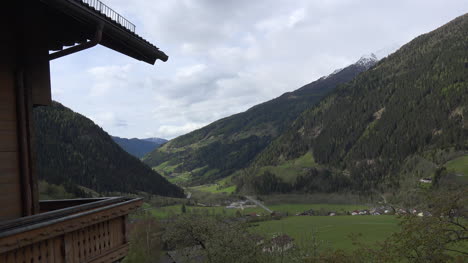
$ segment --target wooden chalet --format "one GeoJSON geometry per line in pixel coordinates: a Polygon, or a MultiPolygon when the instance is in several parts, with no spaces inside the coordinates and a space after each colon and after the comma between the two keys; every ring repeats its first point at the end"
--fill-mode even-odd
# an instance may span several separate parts
{"type": "Polygon", "coordinates": [[[38,181],[35,169],[34,128],[32,121],[32,110],[34,106],[51,104],[51,95],[49,61],[86,49],[99,44],[136,59],[152,64],[158,59],[165,61],[169,58],[156,47],[137,35],[133,24],[98,0],[6,0],[2,4],[0,19],[1,34],[0,49],[0,262],[34,263],[49,262],[66,262],[70,263],[87,262],[115,262],[120,260],[127,254],[126,217],[143,203],[141,199],[120,197],[47,201],[38,200],[38,181]]]}

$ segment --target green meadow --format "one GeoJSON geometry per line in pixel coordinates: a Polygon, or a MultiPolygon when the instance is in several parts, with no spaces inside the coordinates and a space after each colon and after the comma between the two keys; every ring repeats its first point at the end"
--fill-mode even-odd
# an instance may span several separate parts
{"type": "Polygon", "coordinates": [[[455,178],[454,178],[456,182],[464,183],[464,184],[468,183],[468,156],[464,156],[457,158],[450,161],[445,164],[446,167],[449,172],[454,173],[455,178]]]}
{"type": "Polygon", "coordinates": [[[232,185],[233,186],[224,186],[216,184],[210,184],[206,185],[203,185],[192,187],[189,188],[192,189],[199,191],[213,193],[224,193],[229,194],[233,193],[236,189],[236,186],[232,185]]]}
{"type": "Polygon", "coordinates": [[[445,164],[448,170],[456,173],[461,174],[465,176],[468,176],[468,156],[464,156],[457,158],[450,161],[445,164]]]}
{"type": "MultiPolygon", "coordinates": [[[[279,220],[273,220],[257,222],[252,224],[251,231],[263,234],[267,236],[272,236],[279,233],[285,233],[294,238],[296,244],[300,246],[309,246],[312,241],[312,237],[315,233],[318,240],[323,240],[322,248],[328,248],[349,250],[355,248],[352,240],[349,236],[356,235],[362,235],[365,244],[373,244],[378,241],[382,241],[392,233],[398,230],[398,219],[394,216],[295,216],[295,214],[312,209],[316,211],[328,212],[332,211],[340,213],[360,209],[364,209],[369,207],[362,205],[332,204],[277,204],[268,206],[271,210],[280,212],[286,216],[279,220]]],[[[186,206],[186,213],[196,213],[212,215],[236,216],[237,210],[242,216],[253,212],[265,215],[267,212],[261,208],[227,209],[221,206],[214,207],[186,206]]],[[[145,204],[145,208],[155,217],[162,219],[181,214],[182,212],[182,205],[176,205],[161,207],[151,207],[145,204]]]]}
{"type": "Polygon", "coordinates": [[[285,213],[290,215],[294,215],[298,213],[312,209],[316,211],[320,211],[322,210],[328,212],[339,212],[337,213],[343,212],[369,208],[367,206],[361,205],[337,204],[276,204],[274,205],[267,205],[267,207],[274,211],[280,212],[284,214],[285,213]]]}
{"type": "Polygon", "coordinates": [[[286,161],[276,166],[265,166],[260,168],[257,174],[261,174],[266,171],[272,172],[273,173],[288,183],[293,183],[296,178],[300,175],[304,175],[308,169],[306,168],[317,167],[317,165],[312,155],[313,154],[309,152],[304,155],[296,159],[292,160],[286,161]]]}
{"type": "MultiPolygon", "coordinates": [[[[290,215],[278,220],[273,220],[257,222],[252,225],[251,230],[269,236],[280,233],[285,233],[294,238],[296,244],[300,246],[308,246],[312,241],[312,237],[315,232],[317,239],[323,241],[322,248],[328,248],[349,250],[355,248],[352,240],[349,236],[356,235],[362,235],[365,244],[373,244],[378,241],[382,241],[392,233],[398,230],[398,219],[394,216],[295,216],[295,214],[301,212],[312,209],[318,211],[330,211],[341,212],[367,208],[366,206],[358,205],[326,204],[280,204],[267,206],[274,211],[278,211],[285,215],[290,215]]],[[[258,207],[254,208],[247,208],[243,210],[237,209],[227,209],[224,207],[204,207],[186,206],[186,213],[197,213],[215,215],[235,216],[238,210],[243,215],[255,212],[261,214],[266,214],[266,211],[258,207]]],[[[174,205],[157,208],[146,206],[147,210],[154,216],[160,219],[171,217],[182,213],[182,205],[174,205]]]]}
{"type": "MultiPolygon", "coordinates": [[[[210,207],[190,206],[186,206],[186,213],[196,213],[212,215],[229,215],[234,216],[236,212],[236,209],[227,209],[224,207],[218,206],[220,207],[210,207]]],[[[162,207],[150,208],[148,210],[151,214],[157,218],[162,219],[181,214],[182,212],[182,205],[178,205],[166,206],[162,207]]]]}
{"type": "Polygon", "coordinates": [[[352,240],[349,236],[356,235],[361,235],[361,239],[366,241],[362,243],[371,245],[378,241],[382,241],[394,232],[398,231],[398,219],[394,216],[386,216],[382,215],[380,216],[292,216],[278,220],[259,222],[252,227],[252,231],[264,234],[268,236],[272,236],[279,233],[285,233],[294,238],[296,244],[300,246],[308,246],[312,241],[312,237],[315,233],[317,239],[323,241],[323,248],[328,248],[348,250],[355,248],[352,240]]]}
{"type": "MultiPolygon", "coordinates": [[[[316,211],[335,212],[342,212],[351,211],[359,209],[364,209],[369,207],[361,205],[331,204],[277,204],[268,206],[272,211],[280,212],[285,215],[294,215],[298,213],[312,209],[316,211]]],[[[186,212],[191,213],[201,213],[213,215],[235,215],[238,210],[242,216],[254,212],[260,214],[267,214],[266,211],[259,207],[246,208],[242,210],[240,209],[228,209],[223,206],[213,207],[190,206],[186,206],[186,212]]],[[[152,207],[146,206],[145,208],[154,216],[161,219],[182,213],[182,205],[177,205],[160,207],[152,207]]]]}

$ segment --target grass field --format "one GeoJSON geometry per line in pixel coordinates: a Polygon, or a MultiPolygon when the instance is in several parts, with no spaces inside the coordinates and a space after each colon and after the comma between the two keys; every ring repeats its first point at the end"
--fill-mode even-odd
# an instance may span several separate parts
{"type": "Polygon", "coordinates": [[[222,193],[231,194],[236,191],[236,187],[231,181],[231,176],[228,176],[215,182],[211,184],[199,185],[200,186],[189,187],[189,191],[191,189],[196,191],[200,191],[205,192],[218,194],[216,193],[222,193]]]}
{"type": "Polygon", "coordinates": [[[261,174],[266,171],[272,172],[273,173],[284,180],[285,182],[289,183],[293,183],[297,177],[306,173],[307,168],[316,167],[317,165],[312,155],[313,154],[309,152],[304,155],[296,159],[287,161],[280,164],[276,166],[269,166],[261,167],[257,174],[261,174]]]}
{"type": "MultiPolygon", "coordinates": [[[[294,215],[297,213],[312,209],[317,211],[322,210],[327,212],[334,211],[334,212],[351,211],[358,209],[364,209],[368,207],[360,205],[325,204],[279,204],[275,205],[268,206],[271,210],[283,213],[283,214],[294,215]]],[[[186,206],[187,212],[192,213],[205,213],[213,215],[215,214],[222,215],[235,215],[238,209],[227,209],[223,206],[217,207],[200,207],[186,206]]],[[[160,219],[169,217],[170,216],[180,214],[182,205],[172,205],[174,206],[169,206],[153,208],[147,208],[151,213],[151,214],[160,219]]],[[[243,210],[239,210],[241,214],[247,214],[253,212],[262,214],[266,214],[266,211],[259,207],[254,208],[246,208],[243,210]]]]}
{"type": "MultiPolygon", "coordinates": [[[[235,215],[236,210],[232,209],[226,209],[223,207],[200,207],[186,206],[187,213],[202,213],[212,215],[219,215],[223,214],[228,215],[235,215]]],[[[152,215],[159,219],[163,219],[172,216],[177,215],[182,213],[182,205],[174,205],[170,206],[160,207],[148,209],[152,215]]]]}
{"type": "Polygon", "coordinates": [[[174,173],[169,176],[164,176],[168,181],[175,184],[187,182],[191,179],[191,176],[189,172],[186,172],[177,174],[174,173]]]}
{"type": "Polygon", "coordinates": [[[332,217],[326,216],[293,216],[279,220],[275,220],[256,223],[251,229],[256,232],[265,234],[268,236],[278,233],[285,233],[294,238],[296,244],[300,246],[307,246],[310,241],[313,233],[317,233],[317,238],[324,241],[324,246],[328,248],[350,250],[355,248],[349,236],[353,234],[362,234],[362,240],[365,240],[365,244],[372,244],[378,241],[382,241],[392,233],[398,230],[398,219],[393,216],[336,216],[332,217]]]}
{"type": "Polygon", "coordinates": [[[166,173],[170,173],[174,171],[174,169],[176,169],[178,165],[176,165],[170,166],[168,161],[166,161],[157,166],[153,167],[153,169],[159,172],[166,173]]]}
{"type": "Polygon", "coordinates": [[[188,181],[192,178],[190,172],[179,173],[175,173],[174,171],[180,164],[170,166],[168,161],[163,163],[157,166],[151,168],[159,173],[169,181],[174,184],[183,183],[188,181]]]}
{"type": "Polygon", "coordinates": [[[236,186],[232,185],[233,186],[225,186],[217,184],[210,184],[208,185],[202,185],[188,188],[191,189],[193,189],[199,191],[207,192],[212,193],[225,193],[230,194],[236,191],[236,186]]]}
{"type": "Polygon", "coordinates": [[[463,156],[452,160],[446,163],[445,166],[450,173],[452,173],[452,177],[451,180],[456,184],[464,184],[464,185],[468,184],[468,156],[463,156]]]}
{"type": "MultiPolygon", "coordinates": [[[[361,209],[365,209],[369,207],[361,205],[335,204],[277,204],[275,205],[268,205],[267,207],[274,211],[282,212],[283,213],[287,213],[290,215],[294,215],[297,213],[305,211],[312,209],[317,211],[322,210],[329,212],[333,211],[334,212],[343,212],[356,210],[361,209]]],[[[262,211],[261,209],[258,211],[262,211]]]]}
{"type": "Polygon", "coordinates": [[[448,170],[459,174],[463,174],[464,176],[468,176],[468,156],[464,156],[457,158],[450,161],[445,164],[448,170]]]}
{"type": "MultiPolygon", "coordinates": [[[[268,206],[270,209],[290,215],[279,220],[274,220],[254,223],[250,230],[261,233],[270,236],[279,233],[285,233],[294,238],[297,245],[302,246],[307,246],[311,240],[312,233],[316,232],[318,240],[323,240],[325,248],[342,249],[349,250],[354,248],[352,241],[349,237],[352,234],[361,234],[366,244],[372,244],[378,241],[382,241],[392,233],[398,230],[398,218],[391,216],[294,216],[296,213],[305,211],[309,209],[340,212],[367,208],[366,206],[358,205],[324,204],[280,204],[268,206]]],[[[221,215],[234,216],[238,210],[242,214],[247,214],[253,212],[267,214],[262,208],[247,208],[243,210],[233,209],[227,209],[224,207],[198,207],[186,206],[187,213],[200,213],[214,215],[221,215]]],[[[181,205],[174,205],[165,207],[153,208],[146,207],[151,214],[156,217],[161,219],[176,215],[181,213],[181,205]]]]}

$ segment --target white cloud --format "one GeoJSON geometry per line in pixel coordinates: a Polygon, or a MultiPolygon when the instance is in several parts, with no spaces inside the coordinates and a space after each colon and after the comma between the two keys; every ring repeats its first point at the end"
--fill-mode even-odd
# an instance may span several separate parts
{"type": "Polygon", "coordinates": [[[177,79],[181,79],[188,78],[201,74],[206,68],[206,65],[202,64],[197,64],[195,65],[181,68],[176,72],[175,76],[177,79]]]}
{"type": "Polygon", "coordinates": [[[115,113],[111,112],[99,112],[94,115],[89,116],[90,119],[97,124],[102,127],[104,127],[114,123],[116,120],[116,118],[115,113]]]}
{"type": "Polygon", "coordinates": [[[166,1],[134,0],[107,0],[107,4],[136,24],[136,32],[158,46],[169,55],[169,61],[165,63],[158,61],[154,67],[102,47],[95,48],[53,61],[52,66],[53,96],[65,105],[87,116],[92,116],[95,121],[111,134],[126,137],[137,137],[158,136],[170,139],[219,119],[247,109],[252,106],[290,91],[357,60],[361,55],[391,47],[396,43],[403,44],[420,34],[430,31],[467,11],[466,2],[461,0],[435,1],[411,1],[397,0],[393,2],[337,0],[318,1],[298,0],[259,1],[177,0],[166,1]]]}
{"type": "Polygon", "coordinates": [[[53,97],[57,97],[58,95],[58,97],[65,94],[65,90],[62,88],[56,88],[52,90],[52,95],[53,97]]]}
{"type": "Polygon", "coordinates": [[[132,67],[129,63],[128,65],[118,66],[114,65],[108,66],[101,66],[90,68],[88,72],[94,80],[94,83],[90,90],[90,96],[103,96],[108,94],[111,90],[119,88],[125,88],[128,81],[129,76],[128,74],[132,67]]]}
{"type": "Polygon", "coordinates": [[[182,125],[163,125],[159,127],[156,133],[153,133],[153,136],[158,136],[167,138],[171,138],[181,134],[184,134],[194,130],[202,127],[205,124],[197,123],[188,123],[181,126],[182,125]]]}
{"type": "Polygon", "coordinates": [[[300,22],[303,21],[306,15],[305,9],[303,8],[301,8],[296,10],[289,16],[288,27],[293,27],[300,22]]]}

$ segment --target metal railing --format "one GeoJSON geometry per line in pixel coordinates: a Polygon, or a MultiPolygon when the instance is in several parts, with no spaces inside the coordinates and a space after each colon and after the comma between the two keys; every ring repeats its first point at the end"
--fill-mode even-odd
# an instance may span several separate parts
{"type": "Polygon", "coordinates": [[[121,25],[132,32],[135,32],[135,25],[126,19],[109,7],[100,1],[98,0],[75,0],[83,3],[91,7],[97,11],[102,14],[121,25]]]}

